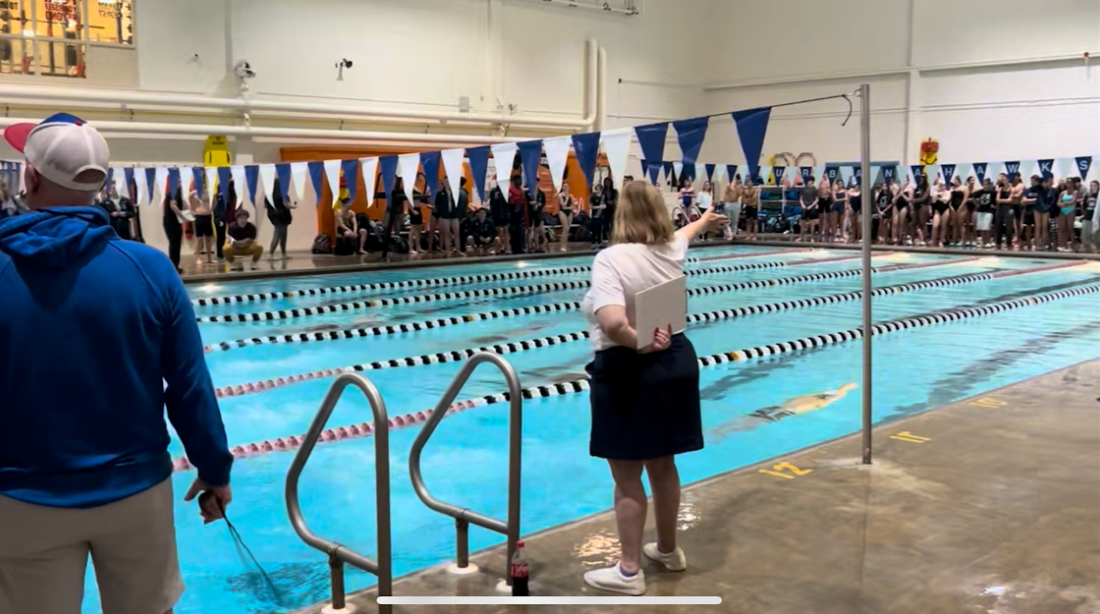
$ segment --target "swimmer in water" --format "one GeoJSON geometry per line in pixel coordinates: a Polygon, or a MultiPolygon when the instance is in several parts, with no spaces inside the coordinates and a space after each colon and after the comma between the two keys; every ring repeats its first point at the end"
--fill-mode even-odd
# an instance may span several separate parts
{"type": "Polygon", "coordinates": [[[838,389],[817,394],[801,396],[789,399],[780,405],[771,406],[756,410],[747,415],[738,417],[714,428],[709,433],[712,438],[721,439],[735,432],[753,429],[762,424],[770,422],[776,422],[786,417],[820,410],[840,400],[849,392],[859,387],[854,383],[848,383],[838,389]]]}

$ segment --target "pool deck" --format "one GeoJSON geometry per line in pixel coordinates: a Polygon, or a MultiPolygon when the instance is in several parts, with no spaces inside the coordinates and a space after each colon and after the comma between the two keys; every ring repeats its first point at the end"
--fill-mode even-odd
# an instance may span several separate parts
{"type": "MultiPolygon", "coordinates": [[[[843,438],[684,488],[680,542],[689,557],[689,571],[675,575],[646,564],[649,596],[721,596],[721,606],[394,606],[398,614],[508,614],[539,611],[592,614],[608,612],[786,614],[1096,614],[1100,608],[1100,361],[1084,363],[874,429],[874,465],[861,465],[859,436],[843,438]]],[[[582,572],[614,562],[617,545],[613,517],[607,512],[525,538],[532,571],[532,595],[604,595],[583,585],[582,572]]],[[[482,571],[458,578],[437,567],[395,581],[395,595],[494,595],[505,561],[499,546],[471,557],[482,571]]],[[[376,612],[372,591],[349,597],[361,613],[376,612]]]]}

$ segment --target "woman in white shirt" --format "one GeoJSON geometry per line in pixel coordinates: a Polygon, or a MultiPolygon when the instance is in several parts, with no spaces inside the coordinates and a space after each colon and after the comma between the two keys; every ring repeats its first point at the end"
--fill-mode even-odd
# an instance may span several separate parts
{"type": "Polygon", "coordinates": [[[589,366],[592,422],[590,454],[608,460],[615,485],[614,497],[621,552],[619,565],[585,573],[585,583],[599,589],[631,595],[645,594],[645,579],[640,567],[642,553],[675,572],[686,569],[685,555],[676,545],[676,524],[680,501],[680,480],[673,456],[703,448],[697,355],[683,331],[658,330],[652,345],[637,349],[637,333],[628,320],[637,293],[681,277],[690,239],[704,232],[724,228],[729,219],[708,209],[698,220],[674,232],[663,200],[657,189],[644,182],[631,182],[624,187],[616,213],[611,245],[594,260],[591,289],[582,303],[596,355],[589,366]],[[654,499],[658,542],[641,546],[647,509],[646,493],[641,478],[643,468],[648,475],[654,499]]]}

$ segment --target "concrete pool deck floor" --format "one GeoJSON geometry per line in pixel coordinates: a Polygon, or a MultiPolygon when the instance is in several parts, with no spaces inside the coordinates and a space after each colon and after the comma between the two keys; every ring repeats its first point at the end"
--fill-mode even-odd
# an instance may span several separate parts
{"type": "MultiPolygon", "coordinates": [[[[721,596],[722,606],[394,606],[398,614],[507,614],[536,611],[593,614],[606,612],[784,614],[1097,614],[1100,604],[1100,360],[1081,364],[874,429],[874,465],[861,466],[858,434],[685,487],[680,515],[680,544],[688,554],[689,570],[675,575],[647,563],[648,596],[721,596]]],[[[582,572],[615,562],[617,544],[613,517],[607,512],[525,538],[531,569],[531,594],[557,596],[612,596],[585,587],[582,572]]],[[[395,596],[499,596],[495,589],[505,567],[501,546],[471,556],[481,571],[459,578],[438,567],[395,581],[395,596]]],[[[348,597],[361,614],[377,611],[373,591],[348,597]]],[[[653,536],[651,512],[647,540],[653,536]]]]}

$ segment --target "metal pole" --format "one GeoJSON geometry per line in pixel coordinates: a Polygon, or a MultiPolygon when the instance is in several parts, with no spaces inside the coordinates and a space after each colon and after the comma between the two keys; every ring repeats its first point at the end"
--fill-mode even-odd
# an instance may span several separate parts
{"type": "Polygon", "coordinates": [[[873,201],[871,168],[869,84],[861,84],[859,91],[861,102],[860,118],[861,122],[861,140],[862,246],[862,353],[862,460],[863,464],[872,464],[872,288],[872,268],[871,261],[873,201]]]}
{"type": "MultiPolygon", "coordinates": [[[[510,564],[521,534],[520,522],[521,504],[522,444],[523,433],[522,420],[522,400],[517,379],[514,388],[506,371],[506,379],[509,379],[510,397],[509,479],[508,492],[508,511],[507,554],[506,569],[510,569],[510,564]]],[[[511,576],[509,572],[506,577],[509,585],[511,585],[511,576]]]]}
{"type": "Polygon", "coordinates": [[[332,609],[337,611],[344,610],[346,606],[345,597],[345,590],[343,562],[333,554],[329,559],[331,579],[332,609]]]}
{"type": "Polygon", "coordinates": [[[456,564],[459,569],[466,569],[469,564],[469,523],[462,519],[456,519],[456,564]]]}

